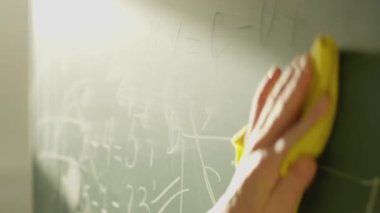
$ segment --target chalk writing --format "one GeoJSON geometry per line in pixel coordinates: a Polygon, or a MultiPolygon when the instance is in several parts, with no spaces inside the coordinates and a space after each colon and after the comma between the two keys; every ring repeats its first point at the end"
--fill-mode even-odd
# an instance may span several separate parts
{"type": "Polygon", "coordinates": [[[353,183],[361,185],[370,188],[370,191],[368,201],[367,201],[365,209],[365,213],[371,213],[375,212],[375,206],[378,195],[378,193],[380,185],[380,177],[377,176],[370,179],[365,179],[358,177],[352,175],[329,167],[324,165],[320,165],[320,168],[324,171],[335,176],[349,181],[353,183]]]}
{"type": "Polygon", "coordinates": [[[259,27],[260,42],[261,44],[265,44],[268,38],[270,37],[274,23],[276,17],[277,7],[277,0],[271,0],[273,1],[273,5],[268,6],[268,1],[270,0],[262,0],[260,11],[260,29],[259,27]],[[267,20],[267,16],[269,16],[269,20],[267,20]]]}

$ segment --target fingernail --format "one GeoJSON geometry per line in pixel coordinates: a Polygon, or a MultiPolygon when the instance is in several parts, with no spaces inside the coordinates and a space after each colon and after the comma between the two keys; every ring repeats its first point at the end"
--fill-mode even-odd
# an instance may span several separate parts
{"type": "Polygon", "coordinates": [[[328,105],[330,100],[329,96],[326,94],[324,94],[321,98],[321,100],[319,101],[321,101],[323,105],[328,105]]]}
{"type": "Polygon", "coordinates": [[[320,109],[322,109],[322,111],[326,110],[328,108],[330,101],[330,99],[328,95],[326,94],[325,94],[319,99],[319,103],[318,104],[320,109]]]}
{"type": "Polygon", "coordinates": [[[272,67],[271,67],[269,72],[268,72],[266,76],[268,79],[272,79],[274,75],[279,69],[279,67],[278,66],[274,66],[272,67]]]}

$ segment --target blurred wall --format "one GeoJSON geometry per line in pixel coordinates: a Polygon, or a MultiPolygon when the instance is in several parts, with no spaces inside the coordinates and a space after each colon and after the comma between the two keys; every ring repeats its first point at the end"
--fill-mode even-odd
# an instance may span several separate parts
{"type": "Polygon", "coordinates": [[[0,0],[0,212],[32,212],[31,195],[31,166],[29,154],[29,146],[27,142],[28,134],[27,104],[28,102],[28,43],[28,0],[0,0]]]}

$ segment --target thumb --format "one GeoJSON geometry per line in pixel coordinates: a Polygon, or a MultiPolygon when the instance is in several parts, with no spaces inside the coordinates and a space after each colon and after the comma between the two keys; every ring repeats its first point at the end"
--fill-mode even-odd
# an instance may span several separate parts
{"type": "Polygon", "coordinates": [[[273,192],[270,202],[269,208],[273,211],[269,212],[285,212],[294,213],[297,209],[303,195],[306,189],[312,181],[317,169],[316,163],[314,159],[306,157],[302,157],[295,162],[292,166],[287,176],[281,179],[273,192]]]}

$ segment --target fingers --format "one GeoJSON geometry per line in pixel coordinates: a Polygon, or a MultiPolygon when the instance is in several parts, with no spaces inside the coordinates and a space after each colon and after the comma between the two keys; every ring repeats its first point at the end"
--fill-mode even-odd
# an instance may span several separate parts
{"type": "Polygon", "coordinates": [[[281,76],[277,83],[274,87],[269,96],[264,106],[263,112],[258,123],[258,127],[263,127],[266,122],[267,122],[268,118],[272,111],[277,99],[287,84],[292,78],[294,73],[294,69],[291,68],[293,67],[288,67],[281,76]]]}
{"type": "Polygon", "coordinates": [[[262,111],[264,105],[266,101],[268,96],[281,75],[281,69],[278,67],[274,67],[267,75],[267,77],[262,80],[253,99],[252,104],[250,115],[249,124],[245,140],[243,141],[247,141],[251,135],[252,131],[252,129],[254,129],[262,111]]]}
{"type": "Polygon", "coordinates": [[[259,120],[257,124],[258,128],[255,129],[260,129],[262,138],[257,143],[252,146],[252,150],[260,147],[271,146],[277,139],[283,135],[285,131],[297,121],[301,112],[301,108],[305,100],[308,89],[312,76],[312,68],[310,59],[308,55],[303,55],[303,56],[295,59],[285,75],[283,73],[277,83],[272,90],[265,104],[259,120]]]}
{"type": "MultiPolygon", "coordinates": [[[[243,158],[235,173],[239,175],[234,177],[231,182],[236,184],[243,183],[242,192],[247,191],[250,196],[249,198],[250,202],[254,201],[255,205],[259,204],[260,206],[270,200],[271,195],[280,177],[279,172],[279,168],[277,164],[279,155],[274,155],[270,150],[264,149],[260,149],[248,154],[243,158]]],[[[230,185],[233,189],[235,187],[230,185]]],[[[261,210],[256,212],[263,212],[261,210]]]]}
{"type": "Polygon", "coordinates": [[[262,210],[271,210],[267,212],[285,212],[294,213],[304,192],[314,177],[316,172],[316,163],[313,159],[304,157],[293,163],[286,177],[280,177],[280,169],[285,158],[289,150],[314,125],[327,111],[329,101],[327,97],[321,98],[318,102],[306,116],[300,118],[312,76],[312,71],[310,59],[307,54],[294,60],[287,72],[282,73],[278,68],[274,69],[272,77],[263,82],[254,99],[250,119],[250,124],[253,131],[254,138],[250,138],[245,145],[244,153],[239,165],[236,170],[230,185],[227,190],[227,198],[231,198],[231,203],[236,203],[239,201],[248,204],[249,208],[243,208],[245,211],[250,209],[256,212],[262,212],[262,210]],[[239,196],[245,199],[238,199],[239,196]]]}
{"type": "Polygon", "coordinates": [[[303,157],[296,161],[292,166],[290,170],[288,175],[284,178],[280,180],[275,190],[274,189],[270,202],[269,200],[271,211],[268,212],[283,212],[294,213],[297,209],[303,195],[306,189],[310,184],[312,180],[315,175],[317,167],[315,161],[311,158],[303,157]],[[281,209],[277,208],[281,207],[281,209]]]}
{"type": "MultiPolygon", "coordinates": [[[[295,212],[302,196],[307,187],[314,177],[316,170],[316,162],[312,158],[302,157],[295,162],[291,167],[288,175],[281,179],[280,179],[271,196],[270,208],[274,208],[272,212],[279,212],[279,209],[275,209],[277,205],[286,208],[280,211],[292,213],[295,212]]],[[[327,111],[329,104],[329,100],[326,96],[322,96],[308,115],[297,122],[285,135],[282,139],[278,140],[273,148],[275,154],[277,153],[277,164],[278,166],[277,171],[279,170],[284,159],[291,148],[301,137],[319,121],[327,111]]]]}
{"type": "Polygon", "coordinates": [[[326,95],[321,97],[318,101],[313,107],[309,114],[302,118],[295,124],[289,130],[283,137],[282,141],[286,141],[284,145],[283,150],[279,150],[279,153],[280,151],[283,159],[285,156],[294,144],[305,135],[307,131],[313,127],[323,116],[327,113],[329,105],[329,99],[326,95]]]}
{"type": "Polygon", "coordinates": [[[261,156],[260,163],[256,164],[255,172],[252,174],[258,184],[255,188],[259,191],[264,200],[269,198],[273,204],[269,205],[271,209],[280,206],[286,207],[287,210],[281,209],[275,209],[271,212],[285,212],[294,213],[305,190],[310,183],[315,174],[316,168],[316,164],[314,160],[310,158],[302,158],[293,164],[287,176],[281,179],[279,173],[282,163],[289,150],[297,141],[323,117],[328,110],[329,102],[328,96],[322,96],[307,116],[302,118],[298,122],[288,129],[283,137],[275,143],[273,147],[268,147],[261,149],[265,151],[266,155],[261,156]]]}
{"type": "Polygon", "coordinates": [[[272,90],[272,89],[281,75],[281,70],[279,67],[275,67],[267,74],[267,78],[263,79],[259,86],[257,90],[258,91],[255,95],[252,104],[252,109],[250,115],[250,127],[252,130],[257,122],[257,121],[268,96],[272,90]]]}

